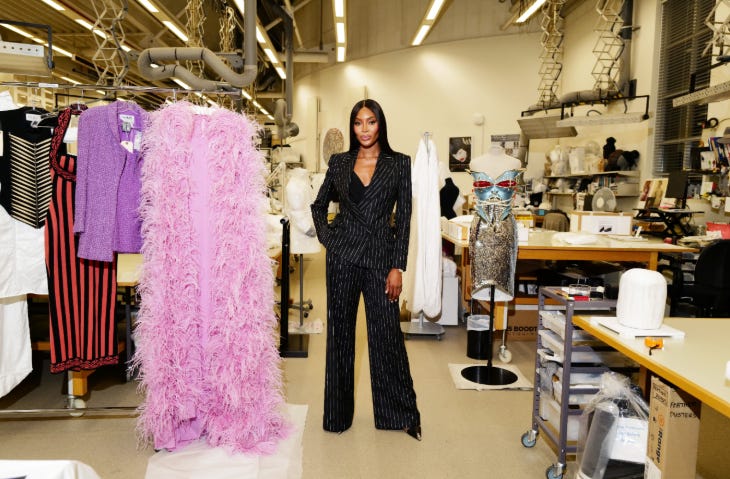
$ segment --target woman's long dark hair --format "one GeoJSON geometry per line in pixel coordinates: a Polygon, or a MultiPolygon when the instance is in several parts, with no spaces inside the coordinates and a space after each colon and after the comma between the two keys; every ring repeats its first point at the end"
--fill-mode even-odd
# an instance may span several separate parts
{"type": "Polygon", "coordinates": [[[368,108],[373,112],[378,122],[378,143],[382,152],[387,153],[394,153],[388,142],[386,118],[380,105],[375,100],[369,99],[356,102],[351,112],[349,125],[350,133],[350,152],[357,152],[360,146],[360,144],[354,132],[354,122],[359,111],[363,108],[368,108]]]}

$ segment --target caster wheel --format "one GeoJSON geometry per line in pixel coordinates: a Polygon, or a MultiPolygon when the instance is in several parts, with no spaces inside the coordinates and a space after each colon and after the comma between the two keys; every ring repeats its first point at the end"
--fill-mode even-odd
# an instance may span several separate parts
{"type": "Polygon", "coordinates": [[[504,362],[505,363],[510,363],[512,359],[512,355],[510,351],[505,348],[500,348],[499,356],[500,360],[504,362]]]}
{"type": "Polygon", "coordinates": [[[562,479],[563,475],[562,468],[558,468],[558,466],[554,465],[552,465],[547,468],[546,473],[546,478],[549,479],[562,479]]]}
{"type": "Polygon", "coordinates": [[[437,338],[438,341],[441,341],[443,337],[443,335],[438,335],[437,338]]]}
{"type": "Polygon", "coordinates": [[[309,315],[309,313],[308,312],[304,312],[303,315],[303,317],[307,318],[309,315]]]}
{"type": "Polygon", "coordinates": [[[68,406],[72,411],[68,414],[73,417],[82,417],[86,412],[82,410],[86,408],[85,400],[78,398],[69,398],[68,406]]]}
{"type": "Polygon", "coordinates": [[[521,437],[521,442],[523,446],[527,448],[531,448],[535,446],[536,442],[536,434],[533,433],[533,431],[529,431],[524,433],[521,437]]]}

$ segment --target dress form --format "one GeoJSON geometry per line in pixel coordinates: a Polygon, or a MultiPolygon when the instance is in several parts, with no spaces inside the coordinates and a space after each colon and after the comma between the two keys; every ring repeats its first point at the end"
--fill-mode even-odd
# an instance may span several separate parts
{"type": "Polygon", "coordinates": [[[486,153],[471,160],[470,169],[473,171],[480,171],[486,173],[493,178],[496,178],[506,171],[520,169],[522,165],[520,160],[506,154],[503,148],[497,145],[493,145],[488,149],[486,153]]]}
{"type": "Polygon", "coordinates": [[[314,226],[310,206],[314,199],[308,170],[301,168],[293,168],[288,171],[289,176],[285,190],[286,198],[286,211],[291,221],[291,253],[296,254],[312,254],[320,251],[320,244],[314,233],[314,226]]]}

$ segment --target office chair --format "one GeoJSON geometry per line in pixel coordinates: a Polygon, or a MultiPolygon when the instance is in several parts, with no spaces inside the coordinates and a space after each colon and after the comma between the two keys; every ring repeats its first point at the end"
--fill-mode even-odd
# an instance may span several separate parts
{"type": "Polygon", "coordinates": [[[689,304],[694,308],[696,317],[723,317],[730,316],[730,239],[717,240],[702,249],[697,259],[694,271],[694,282],[683,282],[671,288],[669,292],[670,296],[672,314],[676,314],[681,304],[689,304]]]}

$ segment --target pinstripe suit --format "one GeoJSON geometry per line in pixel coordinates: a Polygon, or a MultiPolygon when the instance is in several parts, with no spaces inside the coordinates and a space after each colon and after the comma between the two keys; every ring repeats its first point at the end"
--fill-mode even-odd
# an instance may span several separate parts
{"type": "Polygon", "coordinates": [[[327,342],[324,417],[323,426],[327,431],[343,431],[351,426],[354,410],[354,364],[355,326],[360,294],[363,295],[366,311],[372,392],[376,429],[400,429],[421,423],[407,356],[400,327],[398,303],[389,301],[385,292],[386,278],[392,268],[406,269],[411,209],[410,157],[399,153],[380,153],[371,182],[359,203],[352,203],[349,193],[351,177],[358,151],[332,155],[323,184],[312,207],[313,217],[319,240],[327,248],[327,342]],[[328,203],[335,198],[339,198],[340,212],[330,225],[327,220],[328,203]],[[389,224],[395,204],[396,208],[394,225],[389,224]]]}

